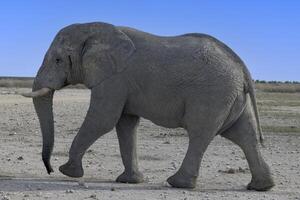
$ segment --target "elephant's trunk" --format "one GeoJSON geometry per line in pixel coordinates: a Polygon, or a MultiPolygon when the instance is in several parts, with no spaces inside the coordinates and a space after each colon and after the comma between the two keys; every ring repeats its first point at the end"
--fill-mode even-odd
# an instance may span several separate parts
{"type": "MultiPolygon", "coordinates": [[[[43,144],[42,155],[42,159],[47,170],[48,174],[49,174],[54,171],[53,170],[50,163],[50,159],[52,152],[54,144],[54,130],[53,109],[53,98],[54,90],[51,90],[42,96],[38,96],[40,97],[33,98],[33,101],[36,112],[39,119],[42,134],[43,144]]],[[[33,85],[33,92],[38,91],[42,88],[37,82],[36,79],[33,85]]]]}

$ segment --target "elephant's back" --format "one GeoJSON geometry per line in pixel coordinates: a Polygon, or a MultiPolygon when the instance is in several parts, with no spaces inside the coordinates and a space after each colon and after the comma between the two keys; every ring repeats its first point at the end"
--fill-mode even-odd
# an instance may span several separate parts
{"type": "Polygon", "coordinates": [[[124,27],[120,27],[122,31],[126,33],[133,41],[136,47],[136,56],[133,56],[132,63],[134,70],[141,70],[147,73],[147,78],[156,83],[160,82],[160,85],[174,86],[176,88],[184,88],[197,86],[204,88],[220,87],[220,84],[235,87],[242,90],[244,81],[244,71],[245,65],[243,62],[230,48],[220,41],[209,35],[198,33],[191,33],[175,36],[164,37],[155,35],[130,28],[124,27]],[[169,77],[167,79],[162,77],[169,77]]]}
{"type": "Polygon", "coordinates": [[[152,55],[157,56],[156,59],[162,58],[172,60],[178,62],[178,59],[183,59],[190,62],[206,62],[205,64],[209,64],[208,61],[212,62],[217,59],[224,62],[229,61],[237,65],[245,67],[245,65],[238,55],[229,47],[225,44],[219,40],[209,35],[201,33],[190,33],[174,36],[162,36],[156,35],[138,30],[133,28],[125,27],[118,27],[118,29],[126,33],[136,46],[137,51],[146,52],[148,57],[152,55]]]}

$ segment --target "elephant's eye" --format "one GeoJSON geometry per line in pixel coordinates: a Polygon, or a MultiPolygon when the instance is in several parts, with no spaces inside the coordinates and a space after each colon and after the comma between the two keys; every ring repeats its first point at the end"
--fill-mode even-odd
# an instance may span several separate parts
{"type": "Polygon", "coordinates": [[[61,63],[61,59],[58,58],[54,61],[56,61],[56,64],[60,64],[61,63]]]}

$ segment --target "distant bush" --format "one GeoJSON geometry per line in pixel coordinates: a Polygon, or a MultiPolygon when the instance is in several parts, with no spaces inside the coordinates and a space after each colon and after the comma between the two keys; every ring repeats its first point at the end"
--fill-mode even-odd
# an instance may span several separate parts
{"type": "Polygon", "coordinates": [[[256,80],[253,82],[258,83],[266,83],[266,81],[264,80],[256,80]]]}
{"type": "Polygon", "coordinates": [[[271,80],[273,81],[258,80],[253,81],[256,83],[262,83],[277,84],[284,84],[282,83],[287,84],[300,84],[300,82],[298,81],[277,81],[271,80]]]}

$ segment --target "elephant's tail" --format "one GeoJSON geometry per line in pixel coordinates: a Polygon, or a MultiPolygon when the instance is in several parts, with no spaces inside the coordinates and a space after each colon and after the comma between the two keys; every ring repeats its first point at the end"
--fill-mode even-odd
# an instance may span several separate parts
{"type": "Polygon", "coordinates": [[[252,79],[250,73],[246,67],[244,67],[245,79],[246,82],[244,86],[245,86],[245,91],[249,94],[252,104],[256,120],[259,137],[259,140],[262,146],[264,147],[264,138],[260,123],[260,122],[257,105],[255,92],[253,80],[252,79]]]}

